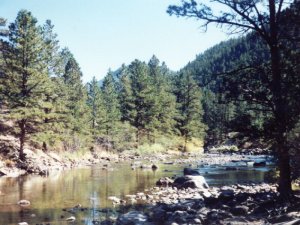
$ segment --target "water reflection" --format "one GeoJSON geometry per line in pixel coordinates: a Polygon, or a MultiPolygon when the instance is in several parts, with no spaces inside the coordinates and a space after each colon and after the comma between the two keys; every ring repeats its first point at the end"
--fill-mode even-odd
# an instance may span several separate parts
{"type": "MultiPolygon", "coordinates": [[[[128,164],[116,165],[115,171],[104,170],[98,166],[94,166],[90,168],[53,172],[47,177],[43,177],[31,175],[14,178],[0,178],[0,189],[4,195],[0,196],[0,223],[5,225],[14,224],[25,221],[30,224],[46,223],[55,224],[69,224],[64,220],[71,216],[76,216],[76,221],[72,224],[84,224],[88,225],[95,224],[95,221],[102,221],[111,217],[117,217],[117,210],[108,199],[109,196],[115,196],[121,198],[128,194],[132,194],[143,191],[148,188],[153,186],[160,177],[167,176],[179,175],[185,165],[178,166],[170,165],[160,165],[157,171],[137,169],[133,171],[128,164]],[[22,208],[16,204],[21,199],[26,199],[32,202],[28,208],[22,208]],[[80,204],[84,209],[77,209],[69,210],[80,204]]],[[[226,171],[221,168],[201,168],[200,172],[204,174],[210,185],[217,185],[235,183],[239,181],[264,181],[266,178],[266,170],[250,170],[226,171]]]]}

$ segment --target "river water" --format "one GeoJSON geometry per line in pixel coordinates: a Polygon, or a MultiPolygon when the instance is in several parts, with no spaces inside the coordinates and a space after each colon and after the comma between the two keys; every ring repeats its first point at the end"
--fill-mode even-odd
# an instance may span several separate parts
{"type": "MultiPolygon", "coordinates": [[[[154,186],[156,181],[161,177],[167,176],[182,175],[183,168],[188,165],[169,165],[161,164],[157,170],[144,170],[140,169],[132,170],[129,163],[116,164],[113,171],[104,170],[99,166],[62,171],[52,171],[48,177],[42,177],[34,175],[30,175],[13,178],[8,178],[4,177],[0,178],[0,220],[0,225],[8,225],[26,221],[29,225],[36,224],[47,224],[56,225],[70,224],[65,221],[68,217],[75,215],[77,220],[71,224],[78,224],[92,225],[94,220],[101,221],[108,217],[117,217],[118,209],[113,207],[112,203],[108,199],[109,196],[123,197],[128,194],[134,194],[138,192],[142,192],[146,189],[154,186]],[[30,200],[31,204],[29,207],[21,207],[16,203],[22,199],[30,200]],[[83,211],[79,210],[76,214],[68,210],[78,204],[85,208],[83,211]]],[[[241,167],[236,171],[227,171],[223,168],[217,167],[205,167],[199,169],[206,179],[209,185],[216,185],[233,184],[239,182],[259,182],[268,181],[272,176],[269,167],[256,168],[250,167],[241,167]]]]}

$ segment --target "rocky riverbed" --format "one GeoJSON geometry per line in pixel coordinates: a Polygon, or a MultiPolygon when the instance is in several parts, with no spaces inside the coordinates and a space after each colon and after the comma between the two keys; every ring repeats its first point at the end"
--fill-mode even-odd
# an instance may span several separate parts
{"type": "Polygon", "coordinates": [[[300,224],[300,196],[296,197],[288,203],[281,201],[277,192],[277,186],[274,184],[268,184],[264,183],[258,184],[241,184],[219,187],[178,188],[173,185],[174,181],[168,187],[155,187],[144,193],[138,193],[127,198],[132,200],[139,201],[148,206],[142,211],[131,211],[118,217],[116,225],[137,225],[141,224],[150,225],[162,225],[221,224],[275,224],[279,225],[290,224],[300,224]]]}

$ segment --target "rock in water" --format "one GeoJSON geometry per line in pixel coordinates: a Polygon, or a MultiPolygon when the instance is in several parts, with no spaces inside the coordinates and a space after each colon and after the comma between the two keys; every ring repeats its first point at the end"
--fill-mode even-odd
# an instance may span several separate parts
{"type": "Polygon", "coordinates": [[[264,161],[260,162],[256,162],[252,165],[255,167],[265,167],[266,166],[266,162],[264,161]]]}
{"type": "Polygon", "coordinates": [[[26,200],[20,200],[17,204],[23,207],[29,206],[31,204],[30,201],[26,200]]]}
{"type": "Polygon", "coordinates": [[[118,217],[116,224],[117,225],[140,225],[145,224],[147,220],[147,216],[144,214],[140,212],[136,211],[132,211],[118,217]]]}
{"type": "Polygon", "coordinates": [[[152,166],[152,170],[157,170],[158,168],[158,166],[154,164],[152,166]]]}
{"type": "Polygon", "coordinates": [[[164,178],[160,178],[156,183],[157,186],[168,186],[172,185],[174,181],[170,178],[168,177],[162,177],[164,178]]]}
{"type": "Polygon", "coordinates": [[[71,222],[73,222],[77,219],[73,216],[66,218],[66,221],[71,222]]]}
{"type": "Polygon", "coordinates": [[[204,177],[202,176],[182,176],[184,177],[180,177],[176,178],[173,184],[173,186],[181,189],[184,188],[200,188],[205,189],[209,187],[204,177]]]}
{"type": "Polygon", "coordinates": [[[184,168],[184,172],[183,170],[184,175],[189,175],[196,176],[200,175],[200,172],[198,170],[189,168],[184,168]]]}

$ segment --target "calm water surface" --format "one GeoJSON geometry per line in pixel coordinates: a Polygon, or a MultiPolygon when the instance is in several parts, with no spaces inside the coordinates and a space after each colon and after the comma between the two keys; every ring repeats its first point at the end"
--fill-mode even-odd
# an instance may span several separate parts
{"type": "MultiPolygon", "coordinates": [[[[128,194],[134,194],[138,192],[154,186],[156,181],[161,177],[168,176],[181,175],[183,169],[186,165],[177,166],[171,165],[159,165],[159,169],[155,171],[139,169],[132,171],[129,164],[118,164],[113,171],[108,171],[104,170],[100,167],[95,166],[88,168],[70,170],[53,172],[47,177],[43,177],[32,175],[24,176],[16,178],[0,178],[0,189],[2,193],[0,196],[0,225],[8,225],[26,221],[29,225],[36,224],[68,224],[65,219],[75,214],[64,210],[79,204],[88,209],[76,213],[76,221],[70,224],[79,224],[92,225],[94,220],[101,221],[110,216],[117,217],[117,210],[107,198],[111,196],[123,197],[128,194]],[[26,208],[22,208],[16,204],[20,199],[28,199],[32,204],[26,208]]],[[[213,168],[207,167],[199,169],[204,175],[210,185],[217,185],[230,184],[248,181],[259,182],[264,181],[270,178],[269,168],[262,168],[256,169],[243,167],[236,171],[225,171],[224,168],[213,168]]]]}

